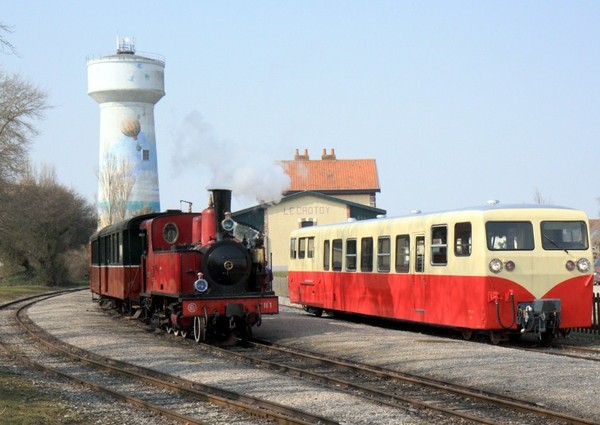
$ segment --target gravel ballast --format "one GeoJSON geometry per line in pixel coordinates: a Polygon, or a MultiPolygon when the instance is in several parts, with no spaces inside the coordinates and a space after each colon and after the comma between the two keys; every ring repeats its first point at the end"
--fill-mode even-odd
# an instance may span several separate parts
{"type": "MultiPolygon", "coordinates": [[[[281,306],[281,315],[264,318],[262,326],[254,331],[255,336],[279,343],[410,373],[428,376],[532,401],[540,405],[574,415],[586,412],[585,416],[600,423],[600,410],[598,392],[600,384],[600,362],[595,362],[516,350],[509,347],[457,340],[327,318],[316,318],[301,311],[281,306]]],[[[345,424],[376,424],[419,423],[409,416],[399,416],[398,410],[367,403],[344,393],[328,390],[279,374],[234,363],[221,358],[199,355],[200,351],[190,349],[192,344],[176,344],[162,334],[146,332],[135,324],[102,311],[92,300],[90,292],[84,291],[55,298],[33,306],[28,314],[40,326],[69,343],[94,352],[207,384],[286,404],[333,418],[345,424]]]]}

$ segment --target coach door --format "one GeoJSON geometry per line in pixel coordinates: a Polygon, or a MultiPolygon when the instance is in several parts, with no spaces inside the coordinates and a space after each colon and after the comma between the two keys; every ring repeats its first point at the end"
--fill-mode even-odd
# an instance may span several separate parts
{"type": "Polygon", "coordinates": [[[426,259],[425,257],[426,253],[425,246],[425,237],[423,234],[415,235],[415,250],[414,248],[415,255],[413,281],[413,290],[414,312],[420,315],[424,314],[424,290],[426,277],[425,276],[425,264],[426,259]]]}

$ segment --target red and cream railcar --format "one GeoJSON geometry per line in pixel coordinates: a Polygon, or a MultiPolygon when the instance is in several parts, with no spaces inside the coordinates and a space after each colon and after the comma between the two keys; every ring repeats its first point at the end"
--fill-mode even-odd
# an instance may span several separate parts
{"type": "Polygon", "coordinates": [[[464,210],[369,220],[302,228],[291,233],[288,282],[290,301],[304,306],[307,311],[320,315],[324,311],[354,313],[459,328],[466,339],[478,331],[488,331],[494,343],[525,332],[534,332],[540,339],[551,340],[561,330],[591,326],[593,283],[592,253],[590,245],[588,218],[584,212],[561,207],[488,205],[464,210]]]}

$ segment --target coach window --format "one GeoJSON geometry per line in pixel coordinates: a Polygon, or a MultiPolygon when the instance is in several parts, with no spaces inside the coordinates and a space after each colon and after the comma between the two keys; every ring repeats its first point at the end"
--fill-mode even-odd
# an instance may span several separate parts
{"type": "Polygon", "coordinates": [[[384,237],[379,237],[378,240],[378,253],[377,251],[378,265],[377,270],[380,272],[389,272],[390,268],[391,260],[390,261],[391,253],[391,245],[389,235],[384,237]]]}
{"type": "Polygon", "coordinates": [[[326,272],[330,269],[330,243],[329,239],[324,241],[323,254],[323,267],[326,272]]]}
{"type": "Polygon", "coordinates": [[[470,256],[472,248],[471,246],[472,242],[472,230],[470,222],[465,222],[461,223],[456,223],[454,229],[455,246],[454,251],[456,256],[470,256]]]}
{"type": "Polygon", "coordinates": [[[373,238],[369,237],[370,238],[361,238],[361,251],[360,256],[361,260],[361,264],[360,268],[362,272],[373,272],[373,238]]]}
{"type": "Polygon", "coordinates": [[[442,225],[440,226],[432,226],[431,235],[432,235],[431,246],[431,257],[432,265],[447,265],[447,226],[442,225]]]}
{"type": "Polygon", "coordinates": [[[410,240],[409,235],[398,235],[396,238],[396,247],[395,270],[398,273],[409,273],[410,257],[410,240]]]}
{"type": "Polygon", "coordinates": [[[290,243],[290,257],[291,259],[295,259],[297,257],[296,252],[296,238],[291,238],[290,243]]]}
{"type": "Polygon", "coordinates": [[[357,243],[356,239],[347,239],[346,242],[346,271],[356,271],[357,254],[356,249],[357,251],[357,243]]]}
{"type": "Polygon", "coordinates": [[[95,265],[99,264],[98,245],[98,239],[96,239],[91,242],[91,263],[95,265]]]}
{"type": "Polygon", "coordinates": [[[333,265],[332,270],[335,271],[341,271],[342,269],[342,260],[343,258],[342,253],[342,249],[343,245],[341,239],[334,239],[333,242],[332,246],[333,252],[333,265]]]}
{"type": "Polygon", "coordinates": [[[106,249],[106,238],[102,237],[99,237],[98,242],[98,264],[100,265],[107,264],[106,249]]]}

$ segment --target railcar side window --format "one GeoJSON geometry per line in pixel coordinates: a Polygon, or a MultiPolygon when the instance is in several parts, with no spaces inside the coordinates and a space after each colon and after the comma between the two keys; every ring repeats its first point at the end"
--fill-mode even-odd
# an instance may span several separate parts
{"type": "Polygon", "coordinates": [[[389,272],[390,270],[391,245],[389,235],[384,237],[378,237],[378,250],[377,254],[378,262],[378,266],[377,270],[380,272],[389,272]]]}
{"type": "Polygon", "coordinates": [[[357,253],[357,241],[354,239],[347,239],[346,242],[346,271],[356,271],[357,253]]]}
{"type": "Polygon", "coordinates": [[[335,239],[332,246],[333,252],[333,265],[332,270],[335,271],[341,271],[342,269],[342,250],[343,246],[342,241],[341,239],[335,239]]]}
{"type": "Polygon", "coordinates": [[[398,273],[409,273],[410,257],[410,239],[408,235],[397,235],[396,238],[396,248],[395,271],[398,273]]]}
{"type": "Polygon", "coordinates": [[[432,265],[447,265],[447,226],[442,225],[440,226],[432,226],[431,235],[432,235],[431,246],[431,259],[432,265]]]}
{"type": "Polygon", "coordinates": [[[304,259],[306,256],[306,238],[299,238],[298,243],[298,258],[300,259],[304,259]]]}
{"type": "Polygon", "coordinates": [[[309,237],[311,238],[307,238],[307,258],[314,258],[314,237],[309,237]]]}
{"type": "Polygon", "coordinates": [[[577,250],[579,249],[584,250],[588,249],[587,225],[581,221],[546,221],[541,223],[542,241],[542,246],[544,250],[577,250]]]}
{"type": "Polygon", "coordinates": [[[425,262],[425,236],[417,236],[415,240],[416,260],[415,268],[415,272],[420,273],[424,272],[425,262]]]}
{"type": "Polygon", "coordinates": [[[531,222],[486,222],[486,234],[488,249],[496,251],[529,250],[534,250],[533,230],[531,222]]]}
{"type": "Polygon", "coordinates": [[[361,238],[361,253],[360,255],[361,259],[361,264],[360,268],[362,272],[369,272],[373,271],[373,238],[369,237],[370,238],[361,238]]]}
{"type": "Polygon", "coordinates": [[[456,256],[470,256],[472,248],[472,228],[470,222],[464,222],[462,223],[456,223],[454,229],[454,252],[456,256]]]}
{"type": "Polygon", "coordinates": [[[327,271],[330,269],[330,241],[325,239],[324,243],[323,256],[323,260],[324,270],[327,271]]]}
{"type": "Polygon", "coordinates": [[[291,238],[290,241],[290,258],[293,259],[297,258],[296,247],[296,238],[291,238]]]}

